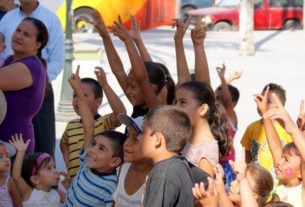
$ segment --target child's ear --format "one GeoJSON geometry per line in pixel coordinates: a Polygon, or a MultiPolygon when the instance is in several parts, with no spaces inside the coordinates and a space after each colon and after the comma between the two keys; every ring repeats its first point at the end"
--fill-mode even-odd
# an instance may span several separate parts
{"type": "Polygon", "coordinates": [[[98,109],[99,107],[102,103],[102,97],[98,98],[97,97],[96,102],[98,109]]]}
{"type": "Polygon", "coordinates": [[[32,182],[34,186],[35,186],[39,184],[39,181],[36,175],[34,175],[30,177],[31,184],[32,182]]]}
{"type": "Polygon", "coordinates": [[[199,109],[200,116],[205,116],[207,113],[209,109],[209,106],[206,104],[202,104],[199,109]]]}
{"type": "Polygon", "coordinates": [[[115,167],[114,168],[118,166],[122,163],[122,159],[118,157],[113,157],[111,160],[111,167],[115,167]]]}
{"type": "Polygon", "coordinates": [[[158,132],[155,132],[155,137],[154,141],[155,139],[154,146],[156,148],[160,148],[162,145],[162,143],[166,144],[165,142],[165,138],[162,133],[158,132]]]}

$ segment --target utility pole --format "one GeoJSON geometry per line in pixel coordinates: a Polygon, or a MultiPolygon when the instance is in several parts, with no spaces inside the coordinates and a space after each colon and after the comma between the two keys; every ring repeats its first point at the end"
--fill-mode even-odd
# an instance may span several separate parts
{"type": "Polygon", "coordinates": [[[56,116],[58,121],[69,121],[74,118],[76,117],[72,104],[73,91],[68,82],[68,78],[71,76],[73,64],[74,57],[73,54],[74,49],[73,44],[72,23],[73,19],[73,13],[72,0],[66,0],[66,17],[65,50],[65,61],[63,73],[63,77],[61,90],[61,94],[56,116]]]}
{"type": "Polygon", "coordinates": [[[240,54],[242,55],[251,56],[255,55],[255,51],[254,32],[254,4],[253,0],[241,0],[240,3],[239,26],[240,25],[239,31],[241,40],[240,43],[240,54]]]}

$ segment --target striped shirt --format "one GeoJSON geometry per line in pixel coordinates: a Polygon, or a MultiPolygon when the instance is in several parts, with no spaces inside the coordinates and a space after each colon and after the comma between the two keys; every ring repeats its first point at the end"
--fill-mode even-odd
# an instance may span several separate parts
{"type": "Polygon", "coordinates": [[[63,207],[111,207],[113,203],[113,199],[112,195],[116,188],[117,180],[117,176],[115,171],[112,173],[102,173],[92,170],[86,166],[86,154],[82,147],[80,154],[80,169],[69,188],[66,196],[66,200],[63,207]]]}
{"type": "MultiPolygon", "coordinates": [[[[71,180],[70,179],[70,183],[72,180],[76,175],[79,169],[80,160],[79,156],[81,147],[82,147],[84,142],[84,138],[83,134],[84,132],[83,125],[80,119],[76,119],[69,122],[61,139],[64,144],[68,145],[69,153],[68,174],[71,180]]],[[[95,135],[96,135],[104,131],[109,130],[115,129],[115,127],[111,122],[110,118],[111,114],[106,114],[108,115],[102,116],[99,115],[95,116],[95,135]]]]}

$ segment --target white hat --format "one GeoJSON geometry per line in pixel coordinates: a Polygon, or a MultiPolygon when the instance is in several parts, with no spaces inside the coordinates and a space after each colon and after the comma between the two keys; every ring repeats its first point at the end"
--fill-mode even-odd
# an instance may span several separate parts
{"type": "Polygon", "coordinates": [[[0,88],[0,126],[1,124],[4,120],[6,115],[7,109],[7,104],[5,96],[2,91],[0,88]]]}
{"type": "Polygon", "coordinates": [[[142,129],[144,121],[144,116],[140,116],[136,118],[134,118],[130,117],[125,114],[119,114],[118,116],[118,120],[123,124],[129,127],[130,126],[132,126],[139,135],[142,131],[142,129]]]}
{"type": "Polygon", "coordinates": [[[3,144],[6,148],[8,152],[8,156],[11,157],[15,155],[16,151],[15,147],[11,144],[7,142],[5,142],[1,140],[0,139],[0,144],[3,144]]]}

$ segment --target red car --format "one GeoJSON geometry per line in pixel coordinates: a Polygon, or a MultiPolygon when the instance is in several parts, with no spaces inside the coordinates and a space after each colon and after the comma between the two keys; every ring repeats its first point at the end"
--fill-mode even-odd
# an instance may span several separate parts
{"type": "MultiPolygon", "coordinates": [[[[254,28],[257,30],[280,29],[295,29],[300,28],[300,25],[302,25],[303,7],[303,0],[254,0],[254,28]]],[[[237,29],[239,28],[239,6],[240,0],[221,0],[216,6],[200,9],[192,10],[187,14],[197,17],[202,17],[202,21],[208,25],[210,29],[217,31],[225,31],[237,29]]]]}

